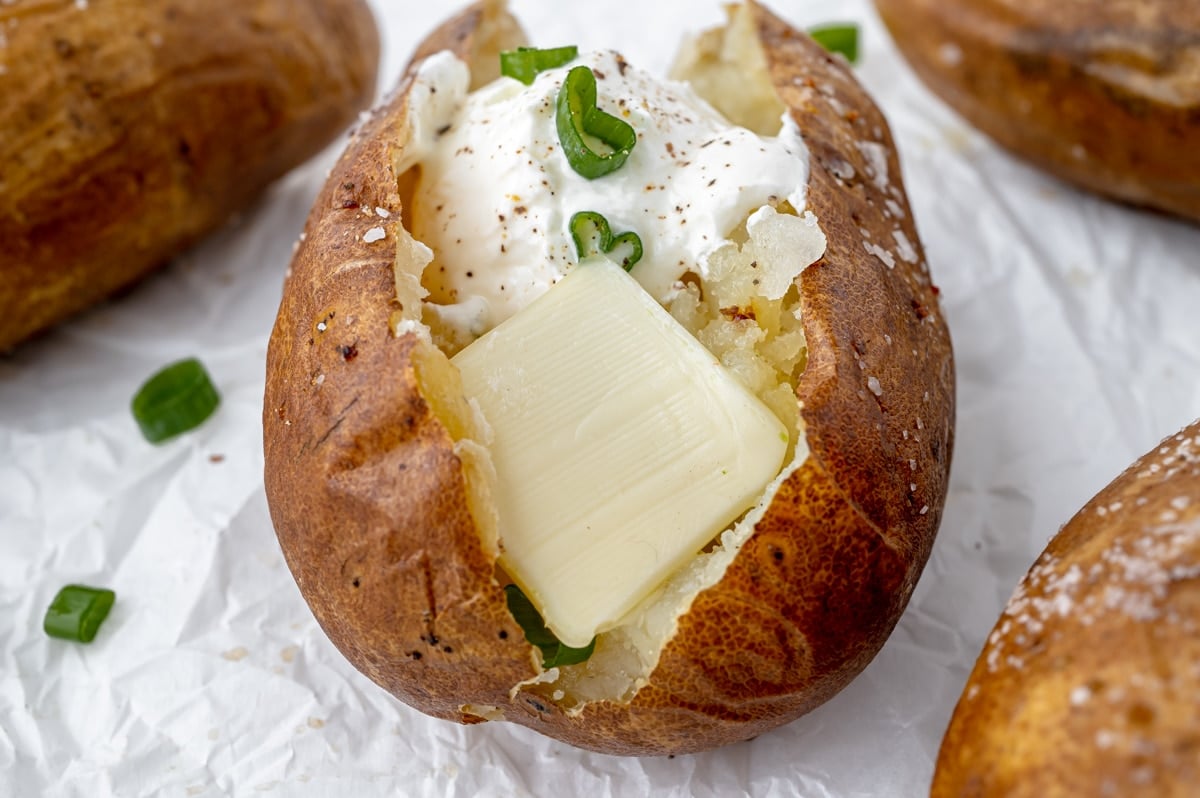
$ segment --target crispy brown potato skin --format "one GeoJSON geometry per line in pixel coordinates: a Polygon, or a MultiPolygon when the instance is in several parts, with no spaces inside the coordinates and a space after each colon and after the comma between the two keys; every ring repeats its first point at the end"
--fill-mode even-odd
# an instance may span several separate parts
{"type": "MultiPolygon", "coordinates": [[[[359,669],[402,700],[433,716],[467,722],[479,721],[463,705],[495,705],[515,722],[580,747],[616,754],[682,754],[747,739],[794,719],[828,699],[865,667],[898,621],[927,558],[943,509],[953,437],[954,377],[949,337],[906,204],[887,124],[844,64],[753,2],[754,18],[779,95],[800,125],[813,155],[809,202],[830,242],[826,255],[799,278],[810,361],[797,387],[812,457],[790,477],[720,583],[698,596],[646,685],[629,704],[593,703],[571,716],[531,687],[509,694],[517,682],[536,676],[531,649],[513,620],[469,512],[463,474],[449,435],[416,387],[413,336],[392,337],[387,321],[394,306],[393,262],[402,214],[398,179],[391,169],[405,136],[407,83],[359,130],[314,208],[287,283],[268,355],[264,427],[267,495],[284,555],[314,613],[331,639],[359,669]],[[866,251],[863,230],[885,248],[899,229],[917,248],[915,264],[896,257],[893,269],[866,251]],[[888,180],[874,173],[859,142],[876,142],[886,155],[888,180]],[[364,243],[364,232],[381,225],[388,242],[364,243]],[[391,212],[386,220],[362,211],[378,207],[391,212]],[[870,376],[879,379],[879,396],[868,388],[870,376]]],[[[466,57],[485,48],[476,35],[508,17],[497,2],[475,5],[429,36],[416,58],[447,47],[466,57]]],[[[513,31],[498,46],[513,47],[523,40],[513,31]]]]}
{"type": "Polygon", "coordinates": [[[1200,555],[1200,422],[1196,422],[1145,455],[1086,505],[1051,542],[1019,586],[977,662],[953,716],[940,750],[932,797],[1066,798],[1070,796],[1194,796],[1200,780],[1200,555]]]}
{"type": "Polygon", "coordinates": [[[1197,220],[1200,216],[1200,4],[1167,0],[955,0],[874,0],[903,55],[926,84],[970,122],[1006,148],[1059,177],[1112,198],[1197,220]]]}
{"type": "Polygon", "coordinates": [[[378,34],[366,0],[104,0],[79,9],[71,0],[29,0],[0,6],[0,27],[6,38],[0,63],[0,223],[0,351],[121,289],[162,264],[251,203],[269,183],[329,143],[373,97],[379,52],[378,34]]]}

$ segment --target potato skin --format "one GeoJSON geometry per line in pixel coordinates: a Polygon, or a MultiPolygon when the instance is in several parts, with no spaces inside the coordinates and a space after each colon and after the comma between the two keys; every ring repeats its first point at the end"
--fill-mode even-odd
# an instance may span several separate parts
{"type": "Polygon", "coordinates": [[[0,5],[0,28],[7,40],[0,52],[0,131],[0,351],[121,289],[162,264],[248,206],[268,184],[330,142],[373,97],[379,53],[378,33],[366,0],[95,0],[82,9],[68,0],[39,0],[0,5]]]}
{"type": "Polygon", "coordinates": [[[956,0],[874,0],[902,53],[925,83],[971,123],[1007,149],[1067,181],[1119,200],[1200,221],[1200,5],[1166,0],[956,0]]]}
{"type": "Polygon", "coordinates": [[[1071,796],[1192,796],[1200,782],[1200,494],[1200,420],[1151,450],[1087,504],[1054,538],[1016,590],[975,665],[942,744],[932,791],[934,798],[989,796],[1053,798],[1071,796]]]}
{"type": "MultiPolygon", "coordinates": [[[[328,636],[359,669],[401,699],[431,716],[477,723],[464,704],[497,706],[505,718],[577,746],[607,753],[647,755],[692,752],[750,738],[796,718],[828,699],[865,667],[895,626],[928,556],[944,504],[953,437],[954,375],[949,337],[910,216],[887,124],[844,64],[754,2],[749,4],[775,87],[803,131],[812,154],[809,202],[830,242],[825,256],[800,277],[810,362],[797,387],[812,456],[791,476],[720,582],[698,596],[648,681],[630,703],[595,702],[568,714],[533,687],[512,688],[536,675],[533,652],[511,616],[470,514],[462,472],[449,435],[415,385],[415,336],[392,337],[387,323],[394,306],[393,264],[402,218],[398,176],[391,169],[405,137],[408,79],[357,133],[314,208],[288,280],[268,355],[264,427],[267,496],[281,547],[304,595],[328,636]],[[896,255],[895,230],[912,242],[911,262],[896,255]],[[367,229],[383,226],[389,243],[363,241],[367,229]],[[868,251],[872,242],[892,265],[868,251]],[[388,218],[363,211],[379,207],[388,218]]],[[[415,59],[447,47],[463,56],[497,47],[496,27],[510,31],[501,48],[523,43],[501,3],[475,4],[429,36],[415,59]]]]}

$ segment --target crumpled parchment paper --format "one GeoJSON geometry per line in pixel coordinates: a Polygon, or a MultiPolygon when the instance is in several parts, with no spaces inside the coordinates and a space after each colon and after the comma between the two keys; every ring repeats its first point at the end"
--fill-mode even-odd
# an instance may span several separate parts
{"type": "MultiPolygon", "coordinates": [[[[940,738],[976,654],[1014,586],[1058,527],[1133,459],[1200,413],[1200,228],[1087,196],[1006,156],[923,89],[900,59],[866,0],[774,1],[773,8],[798,26],[848,19],[864,25],[860,76],[886,110],[898,142],[908,190],[954,337],[959,381],[958,434],[950,498],[936,549],[906,615],[875,662],[844,693],[808,716],[751,742],[696,756],[636,760],[580,752],[505,723],[466,728],[427,718],[397,702],[350,667],[325,639],[298,593],[276,545],[263,494],[260,414],[265,348],[294,239],[341,143],[278,183],[255,209],[131,293],[0,360],[0,796],[430,795],[917,796],[927,793],[940,738]],[[219,413],[201,429],[160,448],[144,443],[127,408],[140,382],[165,363],[191,354],[205,361],[225,399],[219,413]],[[50,640],[40,631],[42,613],[59,587],[70,582],[110,586],[119,596],[111,615],[90,647],[50,640]]],[[[616,46],[635,62],[665,72],[680,32],[710,26],[721,18],[717,3],[617,1],[577,8],[549,0],[515,0],[512,5],[538,45],[616,46]]],[[[463,3],[375,2],[386,45],[382,89],[389,88],[418,39],[463,3]]]]}

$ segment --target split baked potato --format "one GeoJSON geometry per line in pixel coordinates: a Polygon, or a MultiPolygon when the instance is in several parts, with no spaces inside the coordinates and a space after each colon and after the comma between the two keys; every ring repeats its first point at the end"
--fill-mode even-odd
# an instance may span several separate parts
{"type": "Polygon", "coordinates": [[[930,89],[1000,145],[1063,179],[1112,198],[1197,220],[1200,214],[1200,5],[1162,0],[1072,0],[1068,2],[1031,2],[1027,0],[874,0],[903,55],[930,89]]]}
{"type": "Polygon", "coordinates": [[[59,0],[27,0],[0,4],[0,236],[0,351],[130,285],[251,204],[269,183],[328,144],[373,97],[379,52],[378,34],[366,0],[144,0],[94,0],[88,4],[59,0]]]}
{"type": "Polygon", "coordinates": [[[1055,798],[1059,796],[1193,796],[1200,781],[1200,464],[1200,422],[1195,422],[1147,453],[1089,502],[1052,540],[1016,590],[981,653],[958,704],[941,747],[932,793],[937,798],[984,796],[1055,798]]]}
{"type": "MultiPolygon", "coordinates": [[[[830,698],[866,666],[898,622],[929,554],[945,500],[954,429],[954,372],[949,336],[912,219],[887,123],[844,63],[754,1],[732,7],[729,26],[700,35],[681,55],[674,72],[734,122],[771,137],[790,125],[800,130],[809,161],[801,208],[772,196],[772,218],[814,218],[824,241],[815,256],[758,237],[752,221],[722,233],[743,277],[759,266],[746,253],[773,248],[771,267],[793,268],[777,299],[724,304],[725,285],[692,264],[670,292],[670,312],[766,401],[789,429],[788,460],[755,505],[617,624],[598,633],[590,659],[551,667],[508,607],[504,529],[491,496],[497,477],[489,454],[487,426],[448,357],[464,345],[445,329],[447,295],[440,258],[411,232],[446,225],[476,197],[459,192],[444,203],[431,201],[430,164],[414,154],[420,142],[451,135],[458,122],[449,93],[425,82],[430,63],[465,62],[472,89],[498,85],[499,53],[525,45],[524,34],[500,1],[476,3],[435,31],[419,47],[397,90],[357,131],[313,209],[289,272],[268,353],[264,424],[266,490],[277,537],[302,593],[328,637],[360,671],[403,701],[433,716],[465,723],[507,719],[577,746],[614,754],[666,754],[698,751],[753,737],[802,715],[830,698]],[[450,115],[441,121],[414,110],[444,100],[450,115]]],[[[496,253],[513,244],[491,219],[472,239],[496,253]]],[[[614,54],[614,70],[596,70],[602,93],[629,65],[614,54]]],[[[683,159],[677,180],[694,179],[695,165],[669,146],[669,159],[683,159]]],[[[465,276],[488,277],[489,263],[475,262],[465,276]]],[[[500,96],[520,91],[515,81],[501,77],[500,96]]],[[[479,184],[471,195],[504,190],[479,184]]],[[[526,199],[508,195],[518,213],[526,199]]]]}

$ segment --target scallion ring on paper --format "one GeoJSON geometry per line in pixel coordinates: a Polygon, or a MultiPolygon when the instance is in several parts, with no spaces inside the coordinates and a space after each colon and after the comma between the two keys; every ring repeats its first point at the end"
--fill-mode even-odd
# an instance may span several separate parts
{"type": "Polygon", "coordinates": [[[193,357],[169,365],[158,372],[143,384],[132,400],[132,412],[146,440],[152,443],[159,443],[201,425],[219,406],[220,398],[203,365],[193,357]]]}
{"type": "Polygon", "coordinates": [[[46,634],[52,637],[86,643],[94,639],[101,624],[107,616],[115,600],[115,594],[112,590],[76,585],[67,585],[60,590],[48,608],[44,617],[43,628],[46,634]]]}
{"type": "Polygon", "coordinates": [[[565,155],[573,171],[588,179],[595,179],[611,173],[623,165],[637,142],[637,132],[626,122],[600,109],[597,105],[597,87],[595,75],[588,66],[576,66],[569,71],[558,94],[556,112],[557,132],[565,155]],[[608,153],[597,153],[589,144],[585,136],[589,136],[610,148],[608,153]]]}
{"type": "Polygon", "coordinates": [[[852,64],[857,63],[859,54],[859,27],[852,24],[829,24],[808,29],[808,34],[819,44],[831,53],[840,53],[852,64]]]}
{"type": "Polygon", "coordinates": [[[500,55],[501,74],[518,80],[526,85],[531,85],[538,73],[567,64],[578,56],[578,48],[572,45],[556,48],[544,49],[521,47],[515,50],[502,51],[500,55]]]}
{"type": "Polygon", "coordinates": [[[617,249],[614,259],[628,272],[643,256],[643,245],[639,236],[631,231],[614,236],[606,218],[598,212],[584,211],[573,215],[569,222],[569,229],[574,242],[579,260],[598,254],[611,255],[617,249]]]}

